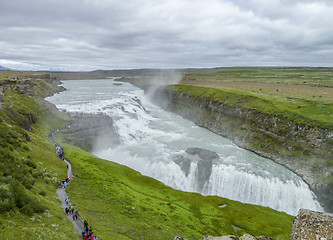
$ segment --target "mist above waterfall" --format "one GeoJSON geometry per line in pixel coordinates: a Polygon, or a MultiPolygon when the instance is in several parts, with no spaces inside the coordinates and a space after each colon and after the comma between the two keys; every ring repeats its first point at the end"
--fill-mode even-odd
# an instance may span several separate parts
{"type": "Polygon", "coordinates": [[[178,84],[182,79],[182,74],[181,70],[177,70],[172,69],[168,70],[160,70],[155,72],[150,76],[147,77],[148,81],[149,84],[157,87],[169,85],[178,84]]]}
{"type": "Polygon", "coordinates": [[[164,103],[168,104],[167,103],[170,99],[165,95],[160,95],[156,96],[155,93],[157,89],[163,86],[172,85],[178,84],[182,79],[182,72],[179,70],[161,70],[157,72],[156,72],[152,75],[145,78],[148,84],[144,87],[145,95],[151,102],[151,100],[154,95],[154,99],[159,102],[163,104],[164,103]]]}
{"type": "MultiPolygon", "coordinates": [[[[64,86],[71,91],[62,92],[49,100],[61,108],[70,112],[103,113],[111,117],[113,121],[113,127],[119,137],[119,144],[111,144],[103,149],[98,148],[93,153],[99,157],[123,164],[154,178],[176,189],[210,195],[216,195],[244,202],[266,206],[295,215],[301,207],[316,210],[323,210],[314,195],[302,179],[287,169],[269,160],[238,147],[229,140],[197,126],[191,122],[179,116],[163,110],[151,103],[141,90],[128,83],[115,86],[113,80],[86,80],[84,81],[65,81],[64,86]]],[[[162,76],[159,84],[175,83],[176,79],[162,76]]],[[[152,81],[157,82],[158,79],[152,81]]]]}

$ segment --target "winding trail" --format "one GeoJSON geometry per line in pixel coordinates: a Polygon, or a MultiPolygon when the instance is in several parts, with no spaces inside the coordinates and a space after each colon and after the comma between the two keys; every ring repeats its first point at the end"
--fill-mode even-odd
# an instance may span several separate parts
{"type": "MultiPolygon", "coordinates": [[[[61,201],[61,205],[65,213],[65,208],[71,206],[72,208],[73,206],[76,212],[77,209],[71,203],[70,201],[69,204],[66,204],[65,199],[68,198],[65,188],[61,187],[63,188],[58,188],[56,192],[60,201],[61,201]]],[[[83,221],[79,216],[77,220],[73,220],[72,214],[68,214],[67,216],[74,226],[74,227],[81,236],[82,231],[84,231],[84,225],[83,221]]],[[[70,162],[65,159],[63,161],[69,165],[67,172],[69,178],[70,176],[71,182],[73,178],[72,170],[72,167],[70,163],[70,162]]]]}
{"type": "MultiPolygon", "coordinates": [[[[66,204],[65,199],[68,198],[65,188],[61,187],[62,188],[58,188],[56,192],[60,201],[61,201],[61,206],[65,214],[65,208],[71,206],[72,208],[73,206],[76,212],[77,209],[71,203],[70,201],[69,204],[66,204]]],[[[84,230],[84,222],[83,220],[79,215],[77,220],[73,220],[72,214],[68,214],[67,216],[74,226],[74,227],[76,230],[80,235],[81,237],[81,234],[84,230]]],[[[64,159],[64,162],[68,165],[67,172],[67,178],[68,176],[71,180],[69,181],[72,181],[74,176],[73,175],[72,166],[69,160],[64,159]]],[[[59,145],[53,140],[53,138],[54,134],[58,132],[59,130],[54,131],[49,137],[49,141],[55,146],[59,145]]]]}

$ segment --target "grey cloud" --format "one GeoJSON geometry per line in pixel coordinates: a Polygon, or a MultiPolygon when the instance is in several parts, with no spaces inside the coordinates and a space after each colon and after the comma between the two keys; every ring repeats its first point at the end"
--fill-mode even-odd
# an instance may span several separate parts
{"type": "Polygon", "coordinates": [[[154,67],[165,68],[230,66],[245,65],[332,65],[333,34],[331,23],[333,19],[333,5],[331,1],[322,1],[298,0],[294,1],[280,0],[199,0],[195,1],[185,0],[144,1],[134,0],[123,1],[117,0],[74,0],[70,1],[60,0],[28,0],[24,1],[13,0],[9,1],[0,1],[0,30],[2,34],[0,41],[0,63],[12,61],[18,66],[26,67],[34,64],[38,67],[48,68],[93,70],[97,68],[101,69],[154,67]]]}

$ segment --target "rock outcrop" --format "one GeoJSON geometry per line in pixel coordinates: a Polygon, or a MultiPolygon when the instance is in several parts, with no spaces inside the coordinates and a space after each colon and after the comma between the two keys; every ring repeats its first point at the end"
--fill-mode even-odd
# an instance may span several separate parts
{"type": "Polygon", "coordinates": [[[219,236],[218,237],[208,236],[207,235],[203,237],[203,240],[274,240],[270,237],[263,236],[257,237],[257,238],[253,236],[248,234],[244,234],[243,236],[239,237],[233,235],[219,236]]]}
{"type": "Polygon", "coordinates": [[[3,92],[8,89],[12,91],[17,90],[19,93],[24,94],[31,96],[34,94],[34,86],[36,86],[35,82],[30,79],[24,79],[20,80],[16,79],[6,79],[8,80],[4,80],[0,81],[0,92],[3,92]]]}
{"type": "Polygon", "coordinates": [[[65,90],[62,86],[57,86],[61,83],[55,77],[48,73],[31,73],[11,72],[10,76],[15,76],[11,78],[6,77],[0,80],[0,96],[3,91],[8,89],[12,91],[17,91],[21,94],[26,94],[30,96],[41,94],[45,96],[51,95],[57,92],[65,90]],[[43,88],[43,87],[38,88],[39,91],[48,91],[46,92],[40,92],[36,93],[35,90],[37,85],[44,85],[48,83],[50,87],[43,88]]]}
{"type": "Polygon", "coordinates": [[[328,164],[333,156],[333,130],[298,123],[294,122],[290,119],[274,114],[269,114],[260,112],[254,109],[245,108],[237,104],[232,106],[216,101],[210,98],[196,98],[192,96],[176,90],[172,87],[161,87],[155,91],[152,95],[154,102],[163,108],[176,113],[192,121],[198,125],[206,128],[217,134],[224,136],[232,140],[241,147],[273,160],[278,163],[287,167],[303,178],[320,199],[326,210],[333,211],[333,185],[327,183],[327,179],[333,174],[333,167],[328,164]]]}
{"type": "Polygon", "coordinates": [[[185,150],[185,154],[178,154],[173,157],[173,161],[180,166],[181,169],[187,177],[189,175],[191,167],[191,163],[197,163],[197,169],[195,177],[196,177],[196,182],[195,180],[196,186],[198,192],[204,192],[205,183],[209,180],[212,172],[212,168],[214,161],[218,160],[219,158],[218,154],[214,152],[205,149],[197,148],[189,148],[185,150]]]}
{"type": "Polygon", "coordinates": [[[176,240],[189,240],[182,237],[178,236],[177,236],[173,239],[176,240]]]}
{"type": "Polygon", "coordinates": [[[67,143],[72,144],[90,152],[93,151],[97,151],[103,149],[107,149],[111,145],[115,145],[119,144],[119,137],[116,132],[113,126],[113,121],[109,116],[102,114],[92,114],[74,113],[70,113],[74,121],[72,125],[68,128],[69,134],[69,138],[65,139],[67,143]]]}
{"type": "Polygon", "coordinates": [[[304,209],[301,209],[298,214],[294,221],[291,238],[293,240],[304,240],[302,239],[311,240],[333,240],[333,214],[316,212],[304,209]]]}

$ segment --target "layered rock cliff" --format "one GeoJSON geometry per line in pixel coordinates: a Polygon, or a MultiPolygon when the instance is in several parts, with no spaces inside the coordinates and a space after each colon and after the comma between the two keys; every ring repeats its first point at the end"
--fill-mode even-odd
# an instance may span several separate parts
{"type": "Polygon", "coordinates": [[[198,125],[206,128],[217,134],[224,136],[232,140],[241,147],[257,153],[287,167],[302,177],[316,194],[327,211],[333,211],[333,186],[327,179],[333,175],[333,167],[329,165],[333,155],[333,131],[329,129],[297,123],[291,120],[276,114],[269,114],[261,112],[255,109],[246,108],[241,105],[229,105],[211,98],[202,97],[197,98],[169,86],[156,89],[152,95],[153,100],[155,103],[168,110],[176,113],[194,122],[198,125]]]}
{"type": "Polygon", "coordinates": [[[96,151],[102,149],[107,149],[110,145],[119,145],[119,138],[113,126],[113,121],[109,116],[102,114],[71,113],[70,114],[74,122],[67,128],[68,132],[68,138],[64,139],[67,143],[72,144],[81,148],[89,152],[96,151]]]}

